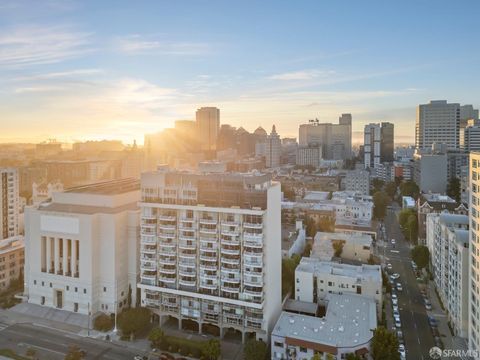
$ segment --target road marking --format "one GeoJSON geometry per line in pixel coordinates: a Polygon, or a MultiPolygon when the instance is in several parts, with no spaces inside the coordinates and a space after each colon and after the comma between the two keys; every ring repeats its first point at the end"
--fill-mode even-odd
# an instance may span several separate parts
{"type": "Polygon", "coordinates": [[[41,350],[57,354],[63,356],[65,355],[65,353],[53,350],[36,345],[32,344],[24,343],[19,343],[18,346],[24,346],[36,348],[41,350]]]}

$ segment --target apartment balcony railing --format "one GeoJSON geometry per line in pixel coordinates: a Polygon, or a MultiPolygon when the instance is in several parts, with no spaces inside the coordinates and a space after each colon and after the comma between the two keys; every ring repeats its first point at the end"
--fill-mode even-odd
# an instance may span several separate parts
{"type": "Polygon", "coordinates": [[[212,252],[216,252],[219,247],[217,243],[211,243],[200,240],[200,249],[201,251],[212,252]]]}
{"type": "Polygon", "coordinates": [[[196,280],[180,279],[179,281],[179,285],[190,287],[195,287],[196,285],[196,280]]]}
{"type": "Polygon", "coordinates": [[[209,322],[218,323],[219,319],[219,317],[218,313],[207,313],[203,312],[203,320],[209,322]]]}
{"type": "Polygon", "coordinates": [[[149,229],[155,229],[157,225],[156,223],[150,223],[142,222],[141,225],[142,228],[149,229]]]}
{"type": "Polygon", "coordinates": [[[159,264],[166,265],[175,265],[176,263],[176,258],[168,257],[160,257],[158,260],[159,264]]]}
{"type": "Polygon", "coordinates": [[[159,267],[158,272],[159,270],[159,273],[163,274],[167,274],[171,275],[176,274],[176,268],[171,268],[159,267]]]}
{"type": "Polygon", "coordinates": [[[216,235],[217,233],[217,229],[204,228],[201,227],[200,226],[199,231],[201,234],[205,234],[216,235]]]}
{"type": "Polygon", "coordinates": [[[158,236],[160,239],[165,240],[174,241],[172,240],[176,237],[175,233],[159,233],[158,236]]]}
{"type": "Polygon", "coordinates": [[[222,286],[228,286],[232,284],[239,284],[240,282],[240,276],[232,278],[228,276],[223,276],[222,274],[221,278],[222,286]]]}
{"type": "Polygon", "coordinates": [[[142,246],[141,248],[141,252],[147,254],[156,254],[157,252],[156,246],[142,246]]]}
{"type": "Polygon", "coordinates": [[[221,253],[223,254],[235,256],[239,256],[240,254],[240,249],[236,249],[226,248],[222,247],[221,249],[221,253]]]}
{"type": "Polygon", "coordinates": [[[150,231],[147,229],[142,228],[140,234],[141,232],[141,236],[150,237],[154,237],[156,236],[156,232],[154,231],[150,231]]]}
{"type": "Polygon", "coordinates": [[[263,242],[263,234],[261,233],[254,233],[244,232],[243,235],[244,241],[259,242],[263,242]]]}
{"type": "Polygon", "coordinates": [[[194,223],[195,221],[195,219],[194,218],[190,218],[182,217],[181,219],[180,217],[180,222],[187,223],[194,223]]]}
{"type": "Polygon", "coordinates": [[[263,279],[261,278],[252,277],[248,278],[244,278],[244,280],[243,282],[245,286],[263,286],[263,279]]]}
{"type": "Polygon", "coordinates": [[[223,230],[221,231],[221,235],[225,236],[236,237],[240,236],[240,232],[239,231],[223,230]]]}
{"type": "Polygon", "coordinates": [[[190,253],[184,252],[180,252],[179,255],[180,260],[191,260],[196,259],[197,255],[196,252],[190,253]]]}
{"type": "MultiPolygon", "coordinates": [[[[207,270],[212,271],[217,270],[217,266],[216,264],[208,263],[202,263],[199,266],[201,271],[202,270],[207,270]]],[[[203,261],[205,260],[200,259],[203,261]]]]}
{"type": "Polygon", "coordinates": [[[142,262],[140,267],[142,271],[143,270],[152,271],[156,271],[157,268],[156,267],[155,263],[148,262],[144,263],[142,262]]]}
{"type": "Polygon", "coordinates": [[[239,293],[240,289],[239,286],[232,286],[222,285],[221,288],[222,291],[230,293],[239,293]]]}
{"type": "Polygon", "coordinates": [[[200,234],[199,241],[200,239],[200,243],[209,244],[218,244],[218,239],[217,237],[213,237],[203,236],[200,234]]]}
{"type": "Polygon", "coordinates": [[[255,289],[249,288],[251,289],[245,288],[244,290],[244,294],[249,295],[255,297],[261,297],[263,293],[263,289],[261,288],[255,289]]]}
{"type": "Polygon", "coordinates": [[[195,268],[196,266],[196,262],[194,261],[185,261],[181,259],[180,259],[179,263],[179,267],[190,268],[195,268]]]}
{"type": "Polygon", "coordinates": [[[238,266],[222,266],[221,268],[221,272],[232,274],[239,274],[240,272],[240,266],[236,265],[238,266]]]}
{"type": "Polygon", "coordinates": [[[263,267],[263,262],[258,260],[257,258],[253,259],[254,258],[244,258],[244,265],[246,266],[259,267],[263,267]]]}
{"type": "Polygon", "coordinates": [[[159,281],[161,281],[165,283],[175,283],[176,281],[176,277],[168,276],[163,276],[163,275],[159,277],[159,281]]]}
{"type": "Polygon", "coordinates": [[[154,308],[158,308],[160,305],[158,300],[155,300],[146,298],[145,300],[145,304],[147,307],[154,308]]]}
{"type": "Polygon", "coordinates": [[[189,270],[188,268],[182,268],[184,269],[179,269],[179,275],[181,276],[192,277],[196,277],[197,274],[196,271],[189,270]]]}
{"type": "Polygon", "coordinates": [[[176,225],[168,224],[158,224],[158,228],[163,231],[168,231],[172,232],[176,230],[176,225]]]}
{"type": "Polygon", "coordinates": [[[218,289],[218,283],[214,283],[200,282],[199,287],[202,288],[210,290],[214,290],[218,289]]]}
{"type": "Polygon", "coordinates": [[[156,279],[156,275],[152,274],[148,274],[142,273],[140,277],[141,277],[142,280],[154,280],[156,279]]]}
{"type": "Polygon", "coordinates": [[[156,283],[156,279],[147,278],[141,277],[141,284],[153,286],[154,286],[158,285],[156,283]]]}
{"type": "Polygon", "coordinates": [[[240,241],[237,239],[238,240],[228,239],[222,238],[221,240],[221,244],[224,245],[234,246],[238,246],[240,245],[240,241]]]}
{"type": "Polygon", "coordinates": [[[262,229],[263,227],[263,223],[257,223],[247,222],[243,222],[243,227],[245,228],[258,229],[262,229]]]}
{"type": "Polygon", "coordinates": [[[149,236],[141,235],[141,244],[156,244],[156,241],[155,236],[149,236]]]}
{"type": "Polygon", "coordinates": [[[188,241],[184,240],[181,238],[178,245],[179,248],[185,250],[195,250],[196,248],[196,243],[191,241],[188,241]]]}
{"type": "Polygon", "coordinates": [[[167,248],[168,249],[163,248],[159,250],[158,253],[161,256],[176,256],[176,254],[175,249],[171,249],[167,248]]]}
{"type": "Polygon", "coordinates": [[[221,225],[224,226],[233,227],[237,227],[241,224],[238,222],[234,221],[222,220],[221,225]]]}
{"type": "Polygon", "coordinates": [[[240,265],[240,257],[235,258],[225,257],[221,257],[221,263],[233,265],[240,265]]]}
{"type": "Polygon", "coordinates": [[[188,235],[183,234],[179,235],[179,240],[181,241],[188,242],[186,241],[196,242],[196,237],[193,235],[188,235]]]}
{"type": "Polygon", "coordinates": [[[142,220],[155,220],[157,219],[155,215],[149,214],[151,215],[146,214],[142,214],[141,217],[142,220]]]}
{"type": "Polygon", "coordinates": [[[196,230],[196,228],[192,226],[190,226],[180,225],[179,228],[180,231],[195,232],[196,230]]]}
{"type": "Polygon", "coordinates": [[[246,248],[250,248],[259,249],[263,248],[263,238],[261,237],[254,236],[253,238],[249,236],[247,237],[244,236],[244,241],[243,243],[246,248]]]}
{"type": "Polygon", "coordinates": [[[244,251],[244,255],[247,256],[255,258],[263,258],[263,252],[261,251],[255,251],[251,249],[245,249],[244,251]]]}
{"type": "Polygon", "coordinates": [[[211,225],[215,225],[219,222],[218,221],[217,219],[212,219],[200,218],[199,221],[200,224],[211,225]]]}
{"type": "Polygon", "coordinates": [[[176,221],[176,216],[170,215],[159,215],[158,218],[161,221],[176,221]]]}

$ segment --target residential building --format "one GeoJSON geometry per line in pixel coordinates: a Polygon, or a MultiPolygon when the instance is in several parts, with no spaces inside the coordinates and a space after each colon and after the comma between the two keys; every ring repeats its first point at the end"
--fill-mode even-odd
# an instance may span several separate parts
{"type": "Polygon", "coordinates": [[[342,295],[328,294],[326,298],[326,312],[324,318],[287,312],[282,312],[272,333],[271,346],[271,359],[287,359],[310,360],[316,356],[321,360],[336,359],[345,359],[346,355],[352,353],[359,356],[366,356],[370,351],[370,346],[377,323],[377,315],[374,301],[359,295],[346,294],[342,295]]]}
{"type": "Polygon", "coordinates": [[[470,169],[469,176],[470,182],[469,219],[470,224],[469,229],[469,277],[470,281],[469,292],[469,302],[468,337],[469,349],[476,351],[480,351],[480,255],[479,251],[480,243],[480,227],[479,223],[480,199],[480,178],[479,174],[480,166],[480,152],[472,152],[470,155],[470,169]]]}
{"type": "Polygon", "coordinates": [[[320,123],[317,119],[308,121],[310,123],[300,125],[299,130],[299,146],[307,146],[311,144],[315,144],[322,147],[322,155],[324,159],[331,160],[342,160],[351,158],[352,154],[352,118],[351,114],[342,114],[338,124],[326,123],[320,123]]]}
{"type": "Polygon", "coordinates": [[[296,165],[301,166],[310,166],[318,169],[321,165],[322,155],[322,147],[311,144],[307,146],[301,146],[297,148],[296,157],[296,165]]]}
{"type": "Polygon", "coordinates": [[[177,319],[180,328],[187,323],[198,328],[199,332],[214,328],[221,337],[229,328],[241,332],[243,341],[249,333],[267,342],[281,310],[281,195],[280,184],[272,181],[270,174],[253,173],[205,174],[174,171],[164,166],[153,172],[142,174],[142,194],[141,209],[142,221],[140,257],[141,261],[141,304],[152,309],[162,323],[169,318],[177,319]]]}
{"type": "Polygon", "coordinates": [[[351,170],[346,172],[345,181],[345,190],[359,193],[365,195],[369,195],[370,191],[370,174],[367,170],[361,169],[351,170]]]}
{"type": "Polygon", "coordinates": [[[19,182],[17,169],[11,168],[0,168],[0,239],[3,239],[15,236],[19,234],[19,182]]]}
{"type": "Polygon", "coordinates": [[[273,124],[271,133],[267,137],[265,141],[265,159],[267,168],[276,168],[280,166],[281,146],[281,141],[279,136],[276,131],[275,125],[273,124]]]}
{"type": "Polygon", "coordinates": [[[414,175],[413,179],[418,186],[421,192],[428,193],[445,193],[448,182],[448,163],[446,154],[416,154],[414,164],[414,175]]]}
{"type": "Polygon", "coordinates": [[[382,280],[381,267],[378,265],[354,265],[344,264],[321,260],[316,258],[303,257],[300,262],[295,271],[295,300],[318,303],[326,299],[327,295],[331,293],[338,294],[357,294],[371,299],[375,301],[377,305],[377,310],[381,315],[382,307],[382,280]]]}
{"type": "Polygon", "coordinates": [[[196,111],[196,123],[198,132],[197,136],[201,143],[201,149],[204,150],[212,151],[216,149],[216,144],[220,126],[220,110],[215,107],[202,107],[196,111]]]}
{"type": "Polygon", "coordinates": [[[44,182],[37,184],[35,181],[32,186],[32,194],[31,203],[36,206],[37,206],[42,202],[47,200],[51,198],[54,192],[59,192],[63,191],[63,184],[58,181],[54,182],[50,182],[48,183],[44,182]]]}
{"type": "Polygon", "coordinates": [[[25,292],[29,303],[85,314],[94,314],[98,312],[113,313],[120,310],[127,305],[131,293],[131,302],[135,305],[138,270],[139,224],[139,212],[137,203],[140,199],[140,185],[138,180],[124,179],[93,184],[69,189],[63,192],[54,192],[51,201],[42,203],[37,207],[26,207],[25,256],[25,292]]]}
{"type": "Polygon", "coordinates": [[[457,103],[449,103],[445,100],[436,100],[426,104],[422,104],[417,107],[417,115],[415,131],[415,144],[416,148],[421,150],[430,149],[434,143],[439,143],[446,144],[448,149],[460,149],[460,129],[465,127],[467,120],[476,117],[478,120],[478,110],[474,110],[471,105],[466,105],[462,106],[457,103]]]}
{"type": "Polygon", "coordinates": [[[461,136],[461,148],[467,151],[480,151],[480,125],[473,121],[469,120],[466,127],[462,129],[461,136]]]}
{"type": "Polygon", "coordinates": [[[23,236],[15,236],[0,240],[0,292],[6,290],[10,285],[12,281],[18,279],[23,274],[25,261],[24,256],[24,240],[23,236]]]}
{"type": "Polygon", "coordinates": [[[365,168],[376,168],[381,164],[385,162],[392,162],[394,159],[394,126],[392,123],[384,122],[380,124],[371,124],[365,125],[364,132],[364,162],[365,168]]]}
{"type": "Polygon", "coordinates": [[[350,261],[354,261],[363,263],[367,263],[372,253],[372,238],[370,235],[362,234],[333,233],[329,232],[317,232],[314,239],[310,256],[312,258],[317,258],[323,261],[332,261],[335,257],[350,261]],[[335,253],[335,246],[341,246],[341,251],[338,257],[335,253]]]}
{"type": "Polygon", "coordinates": [[[294,255],[302,255],[305,249],[306,243],[306,230],[304,226],[302,220],[297,220],[294,225],[286,224],[282,223],[282,258],[290,258],[294,255]]]}
{"type": "Polygon", "coordinates": [[[455,336],[464,337],[468,337],[468,309],[469,287],[469,246],[468,233],[469,221],[467,215],[460,215],[444,213],[440,214],[436,213],[432,213],[427,216],[427,246],[430,252],[431,268],[435,285],[441,300],[447,312],[448,320],[455,336]]]}
{"type": "Polygon", "coordinates": [[[423,193],[418,197],[416,208],[417,208],[418,224],[418,239],[419,243],[425,244],[426,238],[426,225],[427,215],[433,213],[448,213],[464,215],[468,215],[468,210],[464,204],[458,203],[453,199],[446,195],[435,193],[423,193]]]}

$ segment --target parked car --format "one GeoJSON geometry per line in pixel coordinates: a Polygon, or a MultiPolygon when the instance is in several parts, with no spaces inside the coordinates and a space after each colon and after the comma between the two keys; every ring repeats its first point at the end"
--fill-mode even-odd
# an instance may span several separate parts
{"type": "Polygon", "coordinates": [[[397,273],[395,273],[390,276],[394,279],[397,279],[401,276],[397,273]]]}
{"type": "Polygon", "coordinates": [[[403,291],[403,287],[402,287],[401,283],[397,283],[396,286],[397,291],[403,291]]]}
{"type": "Polygon", "coordinates": [[[398,299],[396,298],[394,299],[392,299],[392,304],[395,306],[399,305],[398,304],[398,299]]]}
{"type": "Polygon", "coordinates": [[[391,263],[388,263],[386,266],[387,270],[392,270],[393,268],[391,263]]]}
{"type": "Polygon", "coordinates": [[[430,316],[428,316],[428,320],[429,324],[432,328],[434,328],[438,327],[438,323],[436,319],[430,316]]]}
{"type": "Polygon", "coordinates": [[[432,310],[432,306],[429,300],[428,299],[424,299],[425,306],[426,310],[432,310]]]}
{"type": "Polygon", "coordinates": [[[391,244],[394,245],[396,244],[396,240],[395,239],[391,239],[391,244]]]}
{"type": "Polygon", "coordinates": [[[411,263],[412,268],[415,270],[417,269],[417,263],[416,265],[415,261],[412,260],[411,263]]]}
{"type": "Polygon", "coordinates": [[[392,308],[393,308],[393,311],[394,313],[399,311],[398,305],[394,304],[392,308]]]}
{"type": "Polygon", "coordinates": [[[406,350],[404,345],[402,344],[400,344],[399,347],[398,351],[399,351],[401,358],[404,359],[406,358],[406,350]]]}
{"type": "Polygon", "coordinates": [[[395,327],[397,328],[401,328],[401,323],[399,318],[397,319],[395,319],[395,327]]]}

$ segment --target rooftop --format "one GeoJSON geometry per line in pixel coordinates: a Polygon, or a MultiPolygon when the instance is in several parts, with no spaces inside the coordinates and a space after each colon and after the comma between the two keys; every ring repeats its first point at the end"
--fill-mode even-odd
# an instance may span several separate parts
{"type": "Polygon", "coordinates": [[[437,193],[426,193],[421,195],[423,196],[423,197],[426,201],[431,202],[441,202],[456,203],[456,201],[450,197],[446,195],[444,195],[437,193]]]}
{"type": "Polygon", "coordinates": [[[347,277],[364,279],[382,281],[381,272],[381,267],[378,265],[368,265],[364,264],[360,265],[354,265],[331,262],[332,261],[325,261],[315,258],[303,257],[300,262],[295,271],[308,272],[308,273],[334,275],[347,277]]]}
{"type": "Polygon", "coordinates": [[[459,225],[469,225],[469,219],[467,215],[457,214],[445,213],[441,213],[440,216],[440,222],[445,223],[447,226],[456,224],[459,225]]]}
{"type": "Polygon", "coordinates": [[[126,179],[114,180],[103,182],[91,184],[70,188],[64,191],[66,193],[76,193],[104,195],[113,195],[125,193],[140,190],[140,184],[139,180],[132,178],[128,178],[126,179]]]}
{"type": "Polygon", "coordinates": [[[348,294],[339,295],[335,294],[327,294],[327,300],[328,304],[326,314],[324,318],[320,318],[312,316],[282,312],[271,335],[306,341],[313,343],[330,346],[337,348],[342,347],[356,347],[367,343],[373,338],[373,331],[377,326],[376,306],[375,301],[358,295],[348,294]]]}
{"type": "Polygon", "coordinates": [[[25,246],[24,241],[24,237],[22,236],[13,236],[15,237],[11,237],[1,240],[0,241],[0,254],[4,254],[13,251],[17,250],[24,247],[25,246]]]}

